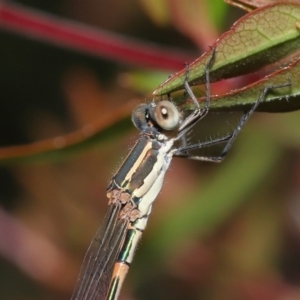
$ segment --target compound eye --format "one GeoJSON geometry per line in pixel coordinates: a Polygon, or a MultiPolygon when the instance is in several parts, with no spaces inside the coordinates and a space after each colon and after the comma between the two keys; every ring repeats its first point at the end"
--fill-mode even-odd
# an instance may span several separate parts
{"type": "Polygon", "coordinates": [[[162,102],[158,102],[155,108],[154,113],[155,120],[156,122],[162,129],[167,130],[172,130],[176,128],[179,124],[180,118],[179,113],[175,105],[168,101],[160,101],[162,102]]]}

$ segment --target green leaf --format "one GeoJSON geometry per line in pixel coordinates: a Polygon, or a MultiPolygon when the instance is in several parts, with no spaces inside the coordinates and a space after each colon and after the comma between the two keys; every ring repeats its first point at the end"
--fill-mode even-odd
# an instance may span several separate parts
{"type": "MultiPolygon", "coordinates": [[[[257,111],[272,112],[286,112],[300,109],[300,87],[299,83],[300,71],[300,57],[297,61],[286,67],[281,69],[250,85],[230,92],[226,94],[214,96],[211,97],[210,108],[211,111],[223,111],[228,110],[232,111],[239,110],[247,110],[259,97],[265,87],[276,87],[271,89],[262,101],[257,110],[257,111]],[[289,83],[290,85],[283,87],[278,87],[289,83]]],[[[189,104],[185,105],[185,108],[190,108],[191,110],[193,106],[189,100],[189,104]]],[[[206,98],[202,97],[198,102],[204,102],[206,98]]]]}
{"type": "MultiPolygon", "coordinates": [[[[299,29],[300,15],[300,4],[292,3],[279,3],[272,5],[266,6],[249,13],[237,21],[228,32],[224,33],[209,50],[205,52],[202,56],[189,65],[188,80],[191,85],[197,84],[205,82],[205,67],[212,54],[212,48],[216,50],[214,62],[210,69],[210,81],[216,81],[249,73],[269,64],[276,62],[286,56],[300,49],[300,33],[299,29]]],[[[183,88],[183,83],[187,73],[185,68],[172,76],[160,85],[153,93],[153,95],[164,95],[183,88]]]]}

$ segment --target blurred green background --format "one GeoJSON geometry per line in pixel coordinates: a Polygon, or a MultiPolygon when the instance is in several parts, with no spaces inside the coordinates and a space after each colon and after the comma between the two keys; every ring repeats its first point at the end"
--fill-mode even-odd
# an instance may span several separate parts
{"type": "MultiPolygon", "coordinates": [[[[119,299],[182,299],[233,300],[300,299],[300,201],[299,112],[282,114],[255,114],[248,123],[225,160],[222,164],[212,164],[175,158],[166,176],[164,187],[153,207],[153,211],[119,299]]],[[[39,162],[2,165],[0,171],[0,291],[1,299],[69,299],[85,252],[107,208],[106,186],[138,136],[128,117],[120,126],[114,127],[91,147],[87,145],[67,156],[54,160],[49,158],[39,162]]],[[[169,73],[134,67],[111,60],[97,58],[48,43],[37,41],[2,27],[0,31],[0,120],[1,124],[0,141],[2,147],[25,144],[68,134],[113,113],[121,105],[132,102],[132,108],[143,101],[169,73]]],[[[225,5],[221,0],[207,1],[134,1],[25,0],[13,2],[60,17],[143,40],[184,50],[197,57],[223,32],[227,30],[244,12],[225,5]]]]}

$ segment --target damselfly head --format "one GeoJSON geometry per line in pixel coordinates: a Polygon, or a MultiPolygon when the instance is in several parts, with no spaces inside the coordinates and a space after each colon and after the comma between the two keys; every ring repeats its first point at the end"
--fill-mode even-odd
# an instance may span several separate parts
{"type": "Polygon", "coordinates": [[[180,114],[176,106],[172,102],[164,100],[156,103],[154,102],[146,104],[141,104],[135,108],[132,114],[132,121],[135,127],[142,131],[150,127],[155,127],[158,131],[163,130],[170,131],[174,130],[179,127],[180,121],[180,114]]]}

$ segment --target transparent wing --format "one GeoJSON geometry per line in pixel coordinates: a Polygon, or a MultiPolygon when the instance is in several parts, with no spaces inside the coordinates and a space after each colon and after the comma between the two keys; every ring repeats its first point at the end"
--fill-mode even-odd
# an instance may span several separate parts
{"type": "Polygon", "coordinates": [[[110,205],[107,211],[102,224],[97,231],[89,247],[85,256],[77,282],[72,296],[71,300],[104,300],[109,286],[112,270],[122,242],[127,229],[128,221],[124,219],[118,220],[119,213],[122,205],[110,205]]]}

